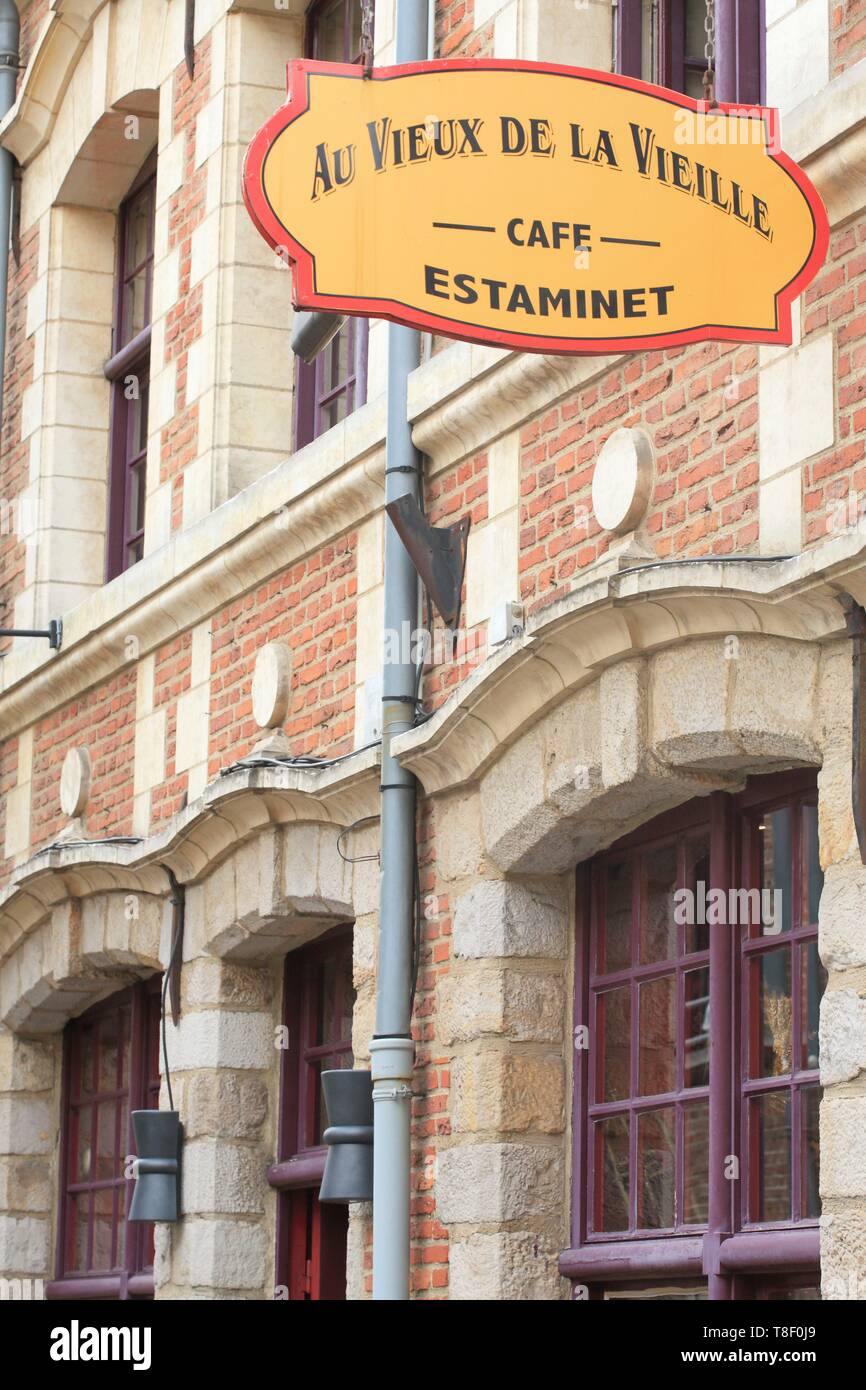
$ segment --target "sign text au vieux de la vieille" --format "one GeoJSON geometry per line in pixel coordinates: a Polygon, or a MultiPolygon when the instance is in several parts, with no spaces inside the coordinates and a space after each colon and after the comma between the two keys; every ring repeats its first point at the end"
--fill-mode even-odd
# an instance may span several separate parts
{"type": "Polygon", "coordinates": [[[779,149],[778,114],[771,109],[722,106],[708,111],[689,98],[632,79],[571,68],[492,61],[412,64],[365,73],[360,67],[304,61],[289,66],[287,101],[259,131],[247,152],[243,191],[250,214],[267,241],[294,265],[297,307],[381,317],[456,337],[518,349],[562,353],[596,353],[710,340],[791,342],[791,304],[821,267],[829,241],[826,213],[808,177],[779,149]]]}

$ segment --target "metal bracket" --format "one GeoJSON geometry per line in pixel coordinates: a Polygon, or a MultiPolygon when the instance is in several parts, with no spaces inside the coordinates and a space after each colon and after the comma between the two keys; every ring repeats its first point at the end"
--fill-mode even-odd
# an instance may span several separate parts
{"type": "Polygon", "coordinates": [[[404,1084],[390,1088],[375,1088],[372,1093],[372,1098],[374,1102],[382,1100],[400,1100],[411,1099],[413,1095],[411,1087],[404,1084]]]}
{"type": "Polygon", "coordinates": [[[50,620],[47,629],[38,630],[30,629],[12,629],[0,628],[0,637],[36,637],[47,638],[50,648],[56,651],[61,648],[63,624],[61,619],[50,620]]]}
{"type": "Polygon", "coordinates": [[[413,495],[405,494],[386,505],[385,509],[407,551],[432,601],[446,625],[452,631],[457,628],[460,614],[463,579],[465,574],[467,547],[470,519],[466,517],[450,527],[435,527],[430,525],[413,495]]]}
{"type": "Polygon", "coordinates": [[[845,616],[847,632],[853,644],[852,678],[853,682],[852,800],[854,819],[862,863],[866,865],[866,611],[850,594],[843,593],[838,596],[845,616]]]}

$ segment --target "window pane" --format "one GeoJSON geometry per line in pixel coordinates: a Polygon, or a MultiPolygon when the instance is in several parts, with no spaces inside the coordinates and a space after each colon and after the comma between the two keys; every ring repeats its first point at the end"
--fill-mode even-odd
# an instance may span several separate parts
{"type": "Polygon", "coordinates": [[[93,1108],[89,1106],[78,1110],[76,1120],[77,1135],[76,1140],[73,1181],[81,1182],[91,1180],[91,1164],[92,1154],[91,1147],[93,1112],[93,1108]]]}
{"type": "Polygon", "coordinates": [[[115,1102],[106,1102],[97,1107],[97,1146],[95,1180],[100,1181],[114,1178],[117,1174],[115,1134],[117,1118],[115,1102]]]}
{"type": "Polygon", "coordinates": [[[148,288],[149,266],[128,280],[124,288],[123,339],[121,346],[130,341],[142,331],[148,322],[147,292],[148,288]]]}
{"type": "Polygon", "coordinates": [[[327,1113],[322,1094],[321,1075],[323,1071],[336,1070],[352,1066],[352,1059],[344,1053],[315,1059],[308,1064],[308,1084],[314,1088],[313,1095],[314,1099],[313,1108],[314,1113],[313,1132],[307,1136],[307,1147],[313,1147],[324,1143],[324,1132],[328,1125],[327,1113]]]}
{"type": "Polygon", "coordinates": [[[820,865],[817,806],[806,805],[801,808],[801,834],[802,888],[801,926],[817,925],[820,896],[823,888],[823,873],[820,865]]]}
{"type": "Polygon", "coordinates": [[[642,1113],[638,1116],[638,1227],[642,1229],[671,1229],[675,1223],[675,1112],[673,1107],[642,1113]]]}
{"type": "Polygon", "coordinates": [[[790,963],[790,948],[784,947],[762,953],[750,961],[750,1076],[757,1077],[782,1075],[791,1071],[791,1037],[792,1009],[790,963]]]}
{"type": "Polygon", "coordinates": [[[669,845],[653,851],[643,857],[644,897],[642,904],[641,939],[641,963],[672,960],[677,954],[677,929],[674,917],[674,896],[677,886],[677,856],[676,845],[669,845]]]}
{"type": "Polygon", "coordinates": [[[94,1227],[91,1269],[104,1271],[113,1268],[112,1241],[114,1226],[113,1214],[114,1200],[114,1188],[96,1189],[94,1196],[94,1227]]]}
{"type": "Polygon", "coordinates": [[[704,100],[703,70],[697,70],[693,68],[687,68],[685,74],[685,82],[684,87],[685,93],[696,100],[704,100]]]}
{"type": "Polygon", "coordinates": [[[600,1044],[600,1053],[597,1084],[597,1100],[602,1101],[612,1101],[626,1099],[630,1096],[630,1064],[631,1022],[630,988],[626,986],[599,994],[597,1004],[597,1027],[600,1044]]]}
{"type": "Polygon", "coordinates": [[[130,535],[136,535],[143,530],[145,514],[145,495],[146,481],[145,466],[141,464],[130,470],[129,529],[130,535]]]}
{"type": "Polygon", "coordinates": [[[315,48],[316,56],[324,61],[342,62],[347,60],[345,33],[345,0],[335,0],[332,4],[322,10],[316,21],[316,41],[315,48]]]}
{"type": "Polygon", "coordinates": [[[676,976],[670,975],[640,985],[639,1060],[639,1095],[653,1095],[673,1091],[676,1087],[676,976]]]}
{"type": "Polygon", "coordinates": [[[684,973],[684,1084],[686,1088],[709,1085],[709,967],[684,973]]]}
{"type": "Polygon", "coordinates": [[[316,1020],[313,1045],[319,1046],[334,1037],[335,979],[335,964],[333,958],[329,958],[317,968],[316,1020]]]}
{"type": "Polygon", "coordinates": [[[750,1102],[750,1144],[751,1220],[756,1222],[789,1220],[791,1216],[791,1140],[790,1093],[786,1090],[752,1098],[750,1102]]]}
{"type": "Polygon", "coordinates": [[[80,1089],[82,1095],[88,1095],[93,1093],[95,1088],[95,1030],[91,1025],[83,1028],[80,1037],[81,1072],[80,1089]]]}
{"type": "Polygon", "coordinates": [[[149,232],[151,220],[151,207],[152,183],[148,182],[135,197],[130,200],[126,208],[126,225],[125,270],[128,275],[139,268],[149,255],[149,232]]]}
{"type": "Polygon", "coordinates": [[[344,384],[349,374],[348,370],[350,339],[351,335],[349,325],[340,330],[326,350],[324,356],[325,366],[323,388],[324,395],[344,384]]]}
{"type": "Polygon", "coordinates": [[[71,1269],[78,1271],[87,1270],[87,1250],[90,1204],[90,1192],[75,1194],[70,1203],[70,1213],[71,1233],[68,1248],[71,1252],[71,1269]]]}
{"type": "MultiPolygon", "coordinates": [[[[687,840],[685,847],[685,880],[684,887],[690,890],[693,896],[692,902],[704,901],[704,894],[710,890],[710,853],[709,836],[703,835],[696,838],[687,840]]],[[[709,950],[709,930],[707,924],[693,924],[687,923],[686,928],[686,953],[691,953],[709,950]]]]}
{"type": "Polygon", "coordinates": [[[705,0],[685,0],[685,55],[690,58],[700,58],[704,53],[706,38],[706,34],[704,25],[707,11],[705,0]]]}
{"type": "Polygon", "coordinates": [[[820,1158],[819,1139],[819,1110],[822,1093],[821,1087],[815,1086],[801,1090],[801,1116],[802,1138],[801,1152],[802,1174],[801,1215],[805,1218],[817,1218],[821,1213],[821,1204],[819,1190],[820,1158]]]}
{"type": "Polygon", "coordinates": [[[632,892],[631,866],[628,858],[606,862],[604,869],[604,890],[605,912],[604,927],[599,937],[598,950],[598,969],[600,973],[611,973],[628,967],[631,962],[632,892]]]}
{"type": "Polygon", "coordinates": [[[642,0],[641,55],[641,76],[644,81],[654,82],[658,80],[657,65],[655,59],[655,0],[642,0]]]}
{"type": "Polygon", "coordinates": [[[819,1064],[819,1020],[820,1002],[827,982],[827,973],[820,961],[817,941],[811,941],[802,948],[802,987],[801,1020],[802,1032],[800,1066],[807,1070],[816,1070],[819,1064]]]}
{"type": "Polygon", "coordinates": [[[629,1124],[627,1116],[620,1115],[600,1121],[595,1126],[596,1149],[595,1154],[595,1182],[601,1185],[601,1196],[598,1231],[613,1232],[629,1229],[629,1124]]]}
{"type": "Polygon", "coordinates": [[[709,1159],[709,1117],[708,1102],[703,1101],[686,1107],[684,1113],[684,1223],[688,1225],[706,1225],[708,1217],[709,1159]]]}
{"type": "Polygon", "coordinates": [[[112,1091],[118,1089],[118,1057],[120,1041],[119,1036],[119,1015],[113,1012],[102,1018],[99,1029],[100,1043],[99,1076],[99,1092],[112,1091]]]}
{"type": "MultiPolygon", "coordinates": [[[[762,907],[766,903],[773,903],[772,924],[776,933],[791,930],[791,884],[792,880],[791,811],[787,806],[777,811],[765,815],[759,828],[761,837],[762,907]],[[765,897],[767,893],[775,895],[769,898],[765,897]]],[[[763,918],[765,924],[769,924],[768,913],[764,909],[763,918]]],[[[760,928],[753,928],[753,935],[761,935],[760,928]]]]}

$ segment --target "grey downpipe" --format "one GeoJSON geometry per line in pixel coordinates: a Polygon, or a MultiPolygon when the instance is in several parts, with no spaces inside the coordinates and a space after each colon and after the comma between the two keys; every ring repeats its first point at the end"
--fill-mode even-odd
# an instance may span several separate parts
{"type": "MultiPolygon", "coordinates": [[[[391,755],[391,739],[413,726],[415,714],[415,666],[410,642],[404,638],[417,623],[418,579],[412,562],[390,521],[386,518],[384,619],[385,631],[392,638],[384,643],[381,796],[381,865],[376,1030],[371,1046],[374,1112],[373,1257],[373,1297],[377,1300],[406,1300],[409,1296],[411,1101],[414,1047],[411,1037],[411,1005],[415,856],[415,778],[391,755]]],[[[419,497],[421,458],[413,444],[407,406],[408,376],[420,363],[420,333],[401,326],[389,325],[386,498],[389,502],[407,493],[419,497]]],[[[428,0],[396,0],[396,63],[422,61],[428,53],[428,0]]]]}
{"type": "MultiPolygon", "coordinates": [[[[2,430],[7,316],[7,294],[12,192],[14,168],[14,158],[9,150],[0,146],[0,258],[0,361],[0,430],[2,430]]],[[[16,95],[19,54],[20,22],[17,8],[13,0],[0,0],[0,120],[14,104],[16,95]]]]}

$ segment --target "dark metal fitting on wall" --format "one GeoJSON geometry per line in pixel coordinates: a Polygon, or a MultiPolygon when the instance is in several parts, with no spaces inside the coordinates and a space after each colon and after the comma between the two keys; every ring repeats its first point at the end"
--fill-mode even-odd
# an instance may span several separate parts
{"type": "Polygon", "coordinates": [[[373,1116],[372,1079],[369,1070],[326,1070],[321,1077],[329,1124],[323,1135],[328,1151],[319,1199],[323,1203],[344,1203],[373,1200],[373,1116]]]}
{"type": "Polygon", "coordinates": [[[134,1162],[136,1183],[128,1218],[132,1222],[176,1222],[180,1215],[180,1166],[182,1139],[182,1130],[178,1111],[139,1110],[132,1113],[132,1121],[138,1155],[134,1162]]]}

